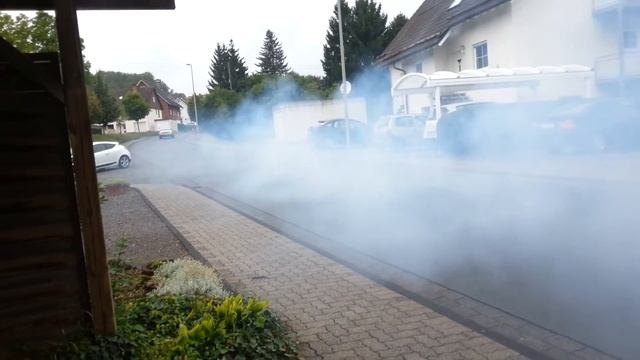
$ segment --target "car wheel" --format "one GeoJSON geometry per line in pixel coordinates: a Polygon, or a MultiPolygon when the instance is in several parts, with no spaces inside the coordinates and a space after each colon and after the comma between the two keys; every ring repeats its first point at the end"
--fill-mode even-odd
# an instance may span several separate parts
{"type": "Polygon", "coordinates": [[[119,167],[124,169],[129,167],[131,162],[130,158],[128,156],[124,155],[120,157],[118,164],[119,167]]]}

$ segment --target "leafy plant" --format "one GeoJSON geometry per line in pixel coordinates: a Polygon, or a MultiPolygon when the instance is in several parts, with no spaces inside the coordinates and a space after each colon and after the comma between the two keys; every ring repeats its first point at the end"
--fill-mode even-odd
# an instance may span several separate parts
{"type": "Polygon", "coordinates": [[[116,243],[116,251],[115,256],[116,254],[115,260],[120,263],[123,262],[124,256],[129,245],[129,241],[128,239],[123,237],[119,239],[116,243]]]}
{"type": "MultiPolygon", "coordinates": [[[[170,295],[157,295],[149,290],[154,281],[141,271],[126,264],[112,261],[111,275],[116,305],[117,334],[112,337],[103,337],[88,333],[73,334],[65,342],[56,344],[36,354],[30,353],[27,358],[38,359],[167,359],[272,359],[297,358],[296,344],[288,336],[286,329],[268,311],[268,302],[251,299],[245,301],[240,295],[222,299],[200,296],[170,295]]],[[[161,267],[168,263],[153,265],[161,267]]]]}

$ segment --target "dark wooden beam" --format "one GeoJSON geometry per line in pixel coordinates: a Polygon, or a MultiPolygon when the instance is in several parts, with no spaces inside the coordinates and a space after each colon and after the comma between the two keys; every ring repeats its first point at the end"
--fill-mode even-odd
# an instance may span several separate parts
{"type": "MultiPolygon", "coordinates": [[[[175,0],[78,0],[74,2],[77,10],[170,10],[175,9],[175,0]]],[[[0,3],[0,10],[50,10],[55,9],[56,0],[2,0],[0,3]]]]}
{"type": "Polygon", "coordinates": [[[95,330],[101,334],[110,335],[115,333],[115,324],[113,303],[105,245],[92,140],[84,78],[84,71],[76,9],[76,0],[56,0],[56,22],[58,34],[68,128],[74,157],[74,170],[77,198],[87,275],[87,279],[91,302],[91,312],[95,330]]]}
{"type": "Polygon", "coordinates": [[[34,65],[32,61],[28,57],[21,53],[0,36],[0,62],[5,61],[14,69],[20,73],[20,75],[36,84],[38,84],[51,95],[62,103],[64,102],[64,96],[59,81],[50,77],[48,73],[42,71],[39,67],[34,65]]]}

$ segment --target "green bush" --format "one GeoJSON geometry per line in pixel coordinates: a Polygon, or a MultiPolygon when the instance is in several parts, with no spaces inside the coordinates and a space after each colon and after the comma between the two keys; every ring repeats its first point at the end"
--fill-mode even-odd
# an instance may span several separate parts
{"type": "Polygon", "coordinates": [[[43,355],[30,358],[61,359],[190,359],[276,359],[297,358],[296,345],[288,335],[286,330],[268,310],[268,301],[246,300],[240,295],[220,299],[202,296],[168,295],[157,295],[153,293],[154,280],[137,269],[120,262],[112,261],[112,285],[116,302],[116,319],[119,327],[116,336],[104,337],[87,334],[76,334],[63,343],[48,349],[43,355]]]}

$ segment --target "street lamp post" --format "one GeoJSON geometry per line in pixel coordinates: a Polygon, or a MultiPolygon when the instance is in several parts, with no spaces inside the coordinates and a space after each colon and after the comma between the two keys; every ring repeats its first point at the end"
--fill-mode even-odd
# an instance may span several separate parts
{"type": "Polygon", "coordinates": [[[349,147],[351,142],[350,133],[350,126],[348,106],[348,91],[347,86],[346,67],[345,56],[344,39],[343,30],[342,13],[341,4],[342,0],[337,0],[338,16],[339,29],[340,45],[341,56],[342,78],[342,84],[341,88],[343,97],[344,105],[345,120],[346,140],[346,146],[349,147]]]}
{"type": "Polygon", "coordinates": [[[199,131],[198,108],[197,110],[197,99],[195,89],[194,77],[193,72],[193,67],[190,63],[186,65],[189,66],[191,71],[192,87],[193,95],[194,109],[195,117],[196,131],[199,131]]]}

